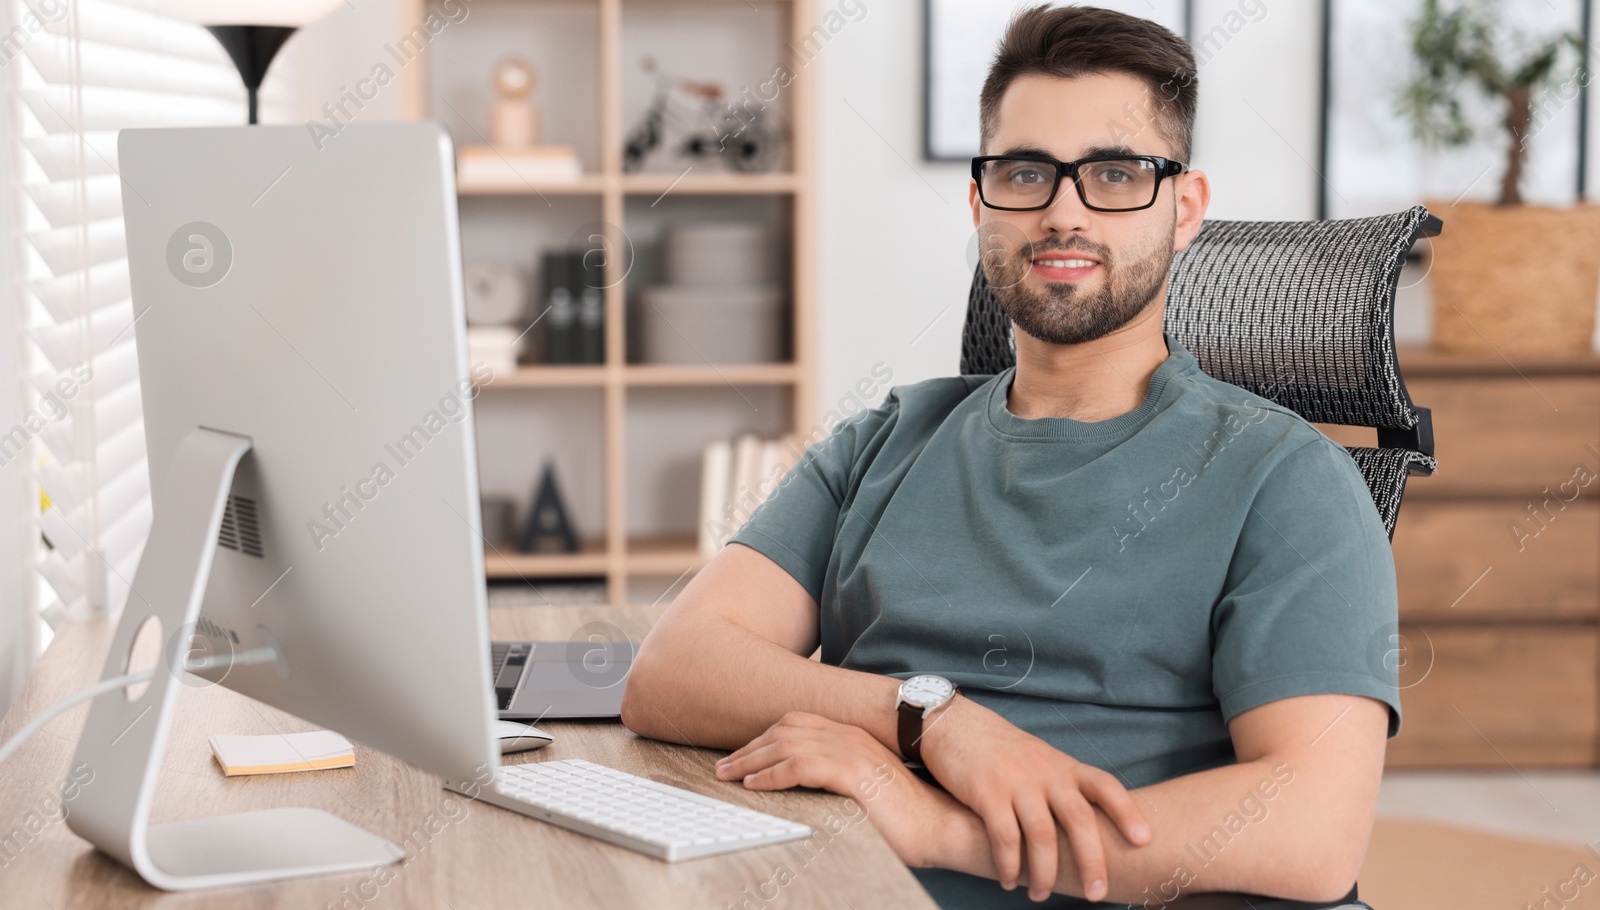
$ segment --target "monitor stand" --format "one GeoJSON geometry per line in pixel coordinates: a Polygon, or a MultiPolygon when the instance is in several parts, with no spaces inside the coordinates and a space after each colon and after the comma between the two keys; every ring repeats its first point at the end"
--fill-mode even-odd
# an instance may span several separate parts
{"type": "Polygon", "coordinates": [[[198,621],[225,504],[238,464],[252,446],[249,438],[198,427],[183,438],[163,476],[149,537],[102,672],[102,681],[127,673],[131,645],[148,616],[158,617],[163,643],[161,659],[147,689],[135,700],[116,690],[94,699],[71,768],[85,765],[94,774],[72,803],[66,821],[73,831],[134,870],[153,886],[167,890],[187,890],[379,867],[406,857],[403,848],[324,811],[307,808],[282,808],[151,825],[149,811],[176,701],[183,636],[173,634],[198,621]]]}

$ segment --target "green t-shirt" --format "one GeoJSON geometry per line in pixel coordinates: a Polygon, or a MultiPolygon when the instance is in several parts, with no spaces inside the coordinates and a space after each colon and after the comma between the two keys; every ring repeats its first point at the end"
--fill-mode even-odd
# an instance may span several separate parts
{"type": "MultiPolygon", "coordinates": [[[[926,672],[948,677],[967,695],[1079,760],[1114,773],[1130,789],[1236,761],[1226,722],[1245,710],[1277,699],[1317,693],[1365,694],[1389,704],[1391,739],[1401,726],[1398,674],[1392,656],[1398,619],[1395,571],[1387,534],[1359,470],[1346,451],[1294,412],[1203,373],[1187,348],[1168,334],[1168,357],[1155,371],[1140,406],[1104,422],[1018,417],[1005,407],[1014,367],[996,375],[948,377],[893,387],[880,406],[854,414],[809,450],[730,540],[762,552],[794,577],[819,604],[823,662],[900,679],[926,672]]],[[[989,881],[943,870],[918,870],[919,877],[942,906],[1040,906],[989,881]]]]}

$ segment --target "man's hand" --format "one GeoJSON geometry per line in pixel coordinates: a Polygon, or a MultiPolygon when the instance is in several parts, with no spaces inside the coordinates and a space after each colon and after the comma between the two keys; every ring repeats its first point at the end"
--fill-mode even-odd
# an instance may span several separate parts
{"type": "Polygon", "coordinates": [[[1142,846],[1152,841],[1151,829],[1129,794],[1113,774],[1080,762],[966,697],[958,696],[928,719],[920,744],[924,764],[954,797],[972,809],[985,825],[1000,882],[1008,891],[1015,888],[1022,873],[1023,851],[1026,847],[1030,899],[1041,901],[1049,896],[1058,874],[1057,821],[1065,833],[1088,900],[1101,900],[1109,890],[1105,852],[1096,818],[1095,805],[1104,811],[1131,845],[1142,846]]]}
{"type": "Polygon", "coordinates": [[[940,845],[933,840],[951,834],[952,823],[970,814],[957,800],[913,775],[898,757],[863,729],[804,712],[790,712],[757,738],[718,762],[715,775],[721,780],[742,780],[751,790],[779,790],[800,786],[822,789],[858,800],[873,824],[905,865],[921,868],[939,864],[940,845]]]}

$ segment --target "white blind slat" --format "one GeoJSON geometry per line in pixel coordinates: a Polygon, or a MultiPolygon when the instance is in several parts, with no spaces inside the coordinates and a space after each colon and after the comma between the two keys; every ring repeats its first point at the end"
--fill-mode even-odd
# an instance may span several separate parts
{"type": "Polygon", "coordinates": [[[61,275],[126,258],[125,232],[120,218],[110,218],[78,226],[30,232],[27,236],[29,242],[45,262],[53,274],[61,275]]]}
{"type": "Polygon", "coordinates": [[[63,561],[71,563],[85,556],[114,565],[124,559],[136,548],[141,546],[152,517],[147,478],[142,461],[135,469],[124,472],[124,476],[102,487],[100,545],[92,554],[88,542],[91,538],[89,507],[83,504],[69,510],[64,503],[55,503],[40,515],[40,527],[63,561]]]}
{"type": "Polygon", "coordinates": [[[138,508],[141,502],[149,502],[149,484],[145,461],[141,460],[134,466],[109,479],[101,478],[100,517],[102,525],[109,526],[138,508]]]}
{"type": "Polygon", "coordinates": [[[50,181],[71,180],[84,175],[95,176],[117,173],[117,131],[89,131],[80,135],[67,133],[47,134],[26,138],[25,143],[32,158],[41,168],[50,181]]]}
{"type": "Polygon", "coordinates": [[[81,89],[74,98],[74,90],[71,86],[47,85],[21,91],[21,98],[45,130],[54,133],[88,130],[118,130],[126,128],[195,126],[245,122],[245,111],[239,101],[199,96],[178,96],[148,91],[94,87],[81,89]],[[73,100],[77,100],[77,110],[73,109],[73,100]]]}
{"type": "MultiPolygon", "coordinates": [[[[131,328],[135,319],[131,297],[126,295],[132,291],[126,291],[123,297],[106,306],[96,309],[90,313],[90,353],[92,357],[97,357],[113,345],[134,338],[134,332],[131,328]]],[[[129,280],[124,272],[121,280],[125,289],[129,280]]],[[[107,390],[101,386],[102,395],[107,390]]]]}
{"type": "Polygon", "coordinates": [[[86,272],[70,272],[55,278],[42,278],[29,284],[29,289],[48,312],[53,320],[62,321],[90,315],[118,304],[128,305],[128,296],[131,292],[126,261],[119,260],[96,266],[86,272]]]}
{"type": "Polygon", "coordinates": [[[46,23],[46,30],[52,34],[94,42],[156,52],[174,57],[206,61],[227,61],[226,53],[204,29],[189,22],[148,10],[141,10],[116,0],[71,0],[77,5],[77,16],[46,23]]]}
{"type": "Polygon", "coordinates": [[[76,504],[83,502],[88,497],[87,464],[80,462],[67,464],[49,459],[38,471],[40,486],[51,499],[76,504]]]}
{"type": "MultiPolygon", "coordinates": [[[[138,384],[126,384],[102,392],[96,396],[94,403],[94,414],[96,433],[107,434],[114,433],[141,420],[140,391],[138,384]]],[[[103,475],[100,482],[106,482],[103,475]]]]}
{"type": "Polygon", "coordinates": [[[205,61],[176,59],[147,51],[88,41],[73,42],[59,35],[43,34],[24,46],[24,54],[47,83],[163,92],[179,96],[192,95],[224,99],[236,104],[246,96],[236,70],[228,60],[205,61]]]}
{"type": "Polygon", "coordinates": [[[68,335],[71,330],[69,319],[61,322],[37,325],[29,331],[29,335],[48,361],[48,365],[58,374],[65,372],[75,362],[78,351],[74,339],[68,335]]]}
{"type": "MultiPolygon", "coordinates": [[[[150,497],[145,496],[142,500],[134,504],[123,514],[104,524],[101,533],[100,556],[109,564],[116,565],[122,562],[138,548],[142,547],[150,527],[152,516],[150,497]]],[[[131,580],[133,574],[123,571],[124,577],[131,580]]]]}
{"type": "MultiPolygon", "coordinates": [[[[74,463],[84,460],[81,448],[77,443],[75,418],[70,415],[46,422],[35,438],[41,442],[48,455],[62,462],[74,463]]],[[[93,495],[94,490],[86,490],[85,502],[93,495]]]]}
{"type": "Polygon", "coordinates": [[[84,554],[80,553],[76,559],[66,560],[59,551],[53,551],[38,563],[38,571],[58,597],[70,606],[85,599],[85,587],[84,554]]]}
{"type": "MultiPolygon", "coordinates": [[[[122,305],[110,305],[94,311],[88,318],[90,349],[83,351],[80,330],[71,320],[53,325],[37,325],[29,329],[29,336],[58,371],[66,371],[77,363],[84,363],[116,341],[122,342],[124,329],[133,324],[133,302],[123,297],[122,305]]],[[[123,284],[128,280],[128,273],[123,269],[123,284]]],[[[103,396],[107,389],[98,389],[103,396]]]]}
{"type": "Polygon", "coordinates": [[[115,476],[132,465],[145,459],[145,444],[142,421],[100,441],[94,456],[99,470],[109,476],[115,476]]]}
{"type": "Polygon", "coordinates": [[[76,505],[74,516],[68,516],[64,503],[55,503],[52,508],[44,510],[40,516],[40,530],[53,545],[64,560],[75,560],[87,549],[86,536],[79,525],[86,516],[87,509],[81,504],[76,505]]]}
{"type": "Polygon", "coordinates": [[[89,381],[100,387],[116,387],[138,381],[138,363],[133,331],[129,331],[114,345],[97,353],[91,366],[89,381]]]}
{"type": "Polygon", "coordinates": [[[79,180],[64,180],[45,183],[29,183],[24,186],[25,192],[52,228],[61,228],[111,218],[121,221],[121,182],[115,172],[79,180]]]}

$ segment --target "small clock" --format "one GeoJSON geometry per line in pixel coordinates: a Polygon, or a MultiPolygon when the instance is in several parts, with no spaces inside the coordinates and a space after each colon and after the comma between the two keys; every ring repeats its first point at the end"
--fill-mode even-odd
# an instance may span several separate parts
{"type": "Polygon", "coordinates": [[[465,268],[465,303],[467,322],[473,325],[506,325],[516,322],[523,317],[526,307],[526,287],[523,277],[517,269],[502,262],[485,260],[471,263],[465,268]]]}

